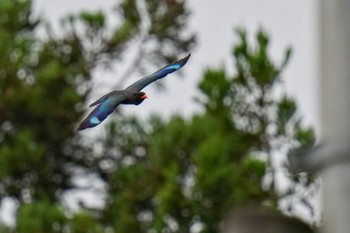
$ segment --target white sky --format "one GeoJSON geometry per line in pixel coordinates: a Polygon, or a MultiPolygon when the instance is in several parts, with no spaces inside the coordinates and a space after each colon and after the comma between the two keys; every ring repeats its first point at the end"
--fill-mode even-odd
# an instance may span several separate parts
{"type": "MultiPolygon", "coordinates": [[[[280,62],[285,48],[290,45],[293,47],[293,56],[283,76],[285,83],[283,90],[296,99],[305,123],[316,127],[319,133],[318,83],[317,58],[317,0],[295,0],[291,1],[279,0],[218,0],[214,1],[204,0],[187,0],[191,13],[190,20],[190,28],[197,33],[198,43],[189,62],[183,69],[182,77],[172,75],[163,80],[167,87],[167,91],[160,92],[155,88],[149,87],[145,90],[150,98],[135,108],[130,107],[127,111],[134,114],[147,115],[152,112],[156,112],[165,116],[169,116],[174,113],[178,113],[188,116],[199,108],[194,103],[193,98],[197,92],[196,84],[200,79],[204,69],[208,67],[219,67],[224,66],[232,69],[231,51],[236,38],[234,34],[234,27],[243,26],[247,28],[249,33],[255,33],[258,27],[262,26],[271,35],[271,54],[276,61],[280,62]]],[[[56,24],[60,18],[69,13],[76,13],[82,10],[102,10],[109,13],[116,0],[34,0],[34,10],[39,14],[43,14],[45,18],[56,24]]],[[[118,81],[117,74],[107,74],[99,71],[95,73],[96,86],[95,97],[110,91],[110,87],[118,81]]],[[[8,209],[5,205],[0,216],[6,222],[10,224],[13,220],[7,211],[13,210],[13,204],[7,201],[8,209]]],[[[128,83],[141,77],[133,77],[128,83]]]]}

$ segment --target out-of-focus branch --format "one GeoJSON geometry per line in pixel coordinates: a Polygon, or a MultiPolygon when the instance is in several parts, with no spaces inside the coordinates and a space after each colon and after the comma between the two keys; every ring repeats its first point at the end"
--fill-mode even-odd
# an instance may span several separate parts
{"type": "Polygon", "coordinates": [[[316,172],[327,166],[333,165],[334,164],[346,162],[350,162],[350,158],[349,158],[348,154],[350,150],[350,144],[343,142],[329,142],[327,143],[323,143],[314,147],[310,147],[298,149],[293,151],[289,154],[288,158],[290,162],[291,170],[296,173],[301,171],[310,172],[316,172]]]}
{"type": "Polygon", "coordinates": [[[136,55],[133,60],[128,67],[120,77],[118,83],[116,84],[116,88],[120,88],[122,84],[124,84],[126,80],[130,77],[130,75],[138,69],[139,68],[137,68],[141,61],[142,61],[145,54],[144,49],[144,45],[143,45],[146,40],[145,37],[141,42],[139,46],[138,51],[136,54],[136,55]]]}

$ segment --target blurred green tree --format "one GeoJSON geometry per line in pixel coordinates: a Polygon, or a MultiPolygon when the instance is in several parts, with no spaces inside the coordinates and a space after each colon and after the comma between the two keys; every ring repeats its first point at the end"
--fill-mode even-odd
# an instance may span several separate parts
{"type": "MultiPolygon", "coordinates": [[[[174,59],[193,45],[194,37],[185,32],[188,12],[184,0],[150,1],[122,0],[114,10],[119,22],[115,28],[109,25],[103,12],[87,12],[66,17],[62,22],[62,32],[58,35],[48,25],[42,37],[37,34],[44,25],[32,13],[30,0],[1,0],[0,8],[0,198],[10,197],[17,201],[16,229],[8,229],[0,226],[0,231],[25,233],[84,232],[98,233],[107,232],[218,232],[221,219],[233,207],[255,203],[269,205],[277,208],[282,200],[291,196],[300,197],[300,202],[309,205],[306,197],[298,195],[301,186],[304,191],[312,185],[310,177],[303,175],[294,177],[289,187],[283,191],[278,189],[277,171],[273,154],[282,154],[290,147],[312,142],[313,132],[301,126],[295,102],[286,96],[279,98],[274,97],[280,75],[292,53],[287,49],[284,60],[278,65],[271,60],[268,51],[268,37],[261,30],[258,34],[255,47],[247,43],[246,33],[241,30],[237,31],[240,39],[233,52],[236,74],[231,76],[223,69],[210,69],[205,72],[199,87],[203,95],[196,100],[203,106],[203,112],[188,119],[177,116],[166,122],[155,116],[148,121],[127,117],[116,118],[107,128],[106,136],[93,144],[102,145],[100,152],[96,153],[74,131],[89,93],[92,71],[99,66],[109,66],[115,61],[120,62],[132,49],[136,54],[125,74],[119,78],[123,83],[130,73],[142,70],[146,65],[159,65],[174,59]],[[108,185],[106,203],[103,209],[85,209],[78,213],[67,213],[61,202],[63,193],[79,188],[73,179],[86,174],[95,174],[108,185]],[[261,185],[263,180],[267,183],[265,188],[261,185]]],[[[288,173],[286,165],[282,164],[281,171],[288,173]]]]}
{"type": "Polygon", "coordinates": [[[291,49],[287,49],[283,61],[279,64],[273,62],[268,53],[269,38],[261,29],[256,36],[256,43],[252,45],[247,42],[247,36],[245,30],[236,30],[239,40],[233,51],[236,74],[230,75],[223,69],[208,69],[199,85],[202,95],[196,99],[203,107],[203,113],[198,114],[187,120],[179,116],[172,117],[167,123],[155,116],[145,123],[135,119],[125,119],[115,120],[108,128],[106,137],[101,142],[103,146],[98,169],[103,178],[109,185],[107,202],[103,217],[117,233],[129,231],[136,232],[219,232],[221,220],[230,209],[244,205],[256,204],[278,208],[282,205],[285,211],[293,212],[293,207],[299,203],[313,210],[307,195],[299,192],[309,192],[313,189],[312,177],[305,175],[291,176],[286,161],[286,152],[293,147],[311,143],[314,136],[312,130],[301,126],[301,120],[298,116],[295,102],[287,96],[275,97],[281,75],[291,55],[291,49]],[[283,173],[289,186],[283,189],[279,187],[278,173],[283,173]]]}
{"type": "MultiPolygon", "coordinates": [[[[75,133],[75,125],[82,115],[83,106],[90,92],[90,83],[93,70],[98,67],[121,61],[132,49],[136,51],[137,63],[145,62],[142,58],[146,55],[152,57],[147,64],[156,65],[177,57],[179,53],[189,50],[194,41],[194,36],[185,32],[188,12],[183,1],[164,2],[127,0],[119,1],[113,16],[118,18],[119,22],[114,28],[108,25],[104,12],[86,12],[65,17],[59,35],[32,12],[32,0],[1,0],[0,5],[0,156],[0,200],[8,196],[17,201],[18,207],[16,222],[18,232],[24,233],[47,232],[62,232],[66,225],[71,226],[72,231],[79,232],[77,226],[89,221],[88,215],[79,215],[72,218],[72,223],[68,223],[60,202],[64,192],[77,188],[73,178],[79,174],[86,174],[94,171],[94,156],[91,149],[82,143],[81,137],[75,133]],[[144,20],[149,23],[144,26],[144,20]]],[[[99,232],[99,227],[92,227],[90,232],[99,232]]],[[[140,70],[133,66],[129,73],[140,70]]]]}

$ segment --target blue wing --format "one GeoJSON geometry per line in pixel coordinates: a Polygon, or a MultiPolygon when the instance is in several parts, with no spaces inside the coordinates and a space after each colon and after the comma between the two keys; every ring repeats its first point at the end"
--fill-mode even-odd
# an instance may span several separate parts
{"type": "Polygon", "coordinates": [[[179,60],[173,63],[166,66],[152,74],[141,79],[137,81],[128,87],[127,89],[133,89],[139,91],[151,83],[159,79],[163,78],[169,74],[174,72],[178,70],[184,66],[190,58],[191,54],[188,54],[186,57],[179,60]]]}
{"type": "Polygon", "coordinates": [[[99,105],[81,122],[81,123],[77,129],[79,131],[89,128],[95,127],[105,120],[115,109],[120,103],[126,100],[125,96],[122,93],[118,92],[112,92],[102,97],[98,100],[89,106],[99,105]]]}
{"type": "Polygon", "coordinates": [[[89,107],[93,107],[94,106],[102,103],[107,100],[110,96],[114,95],[118,95],[119,92],[117,91],[113,91],[103,96],[96,101],[89,105],[89,107]]]}

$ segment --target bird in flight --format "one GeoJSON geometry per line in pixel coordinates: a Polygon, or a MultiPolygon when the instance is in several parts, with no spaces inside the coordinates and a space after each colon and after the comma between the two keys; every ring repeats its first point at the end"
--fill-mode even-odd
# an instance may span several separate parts
{"type": "Polygon", "coordinates": [[[90,107],[96,106],[94,110],[83,120],[77,129],[79,131],[97,126],[103,121],[115,110],[118,105],[123,104],[129,104],[138,105],[142,103],[148,97],[145,93],[140,91],[148,85],[157,80],[163,78],[169,74],[174,72],[178,70],[184,66],[190,58],[191,54],[188,54],[187,56],[164,67],[154,73],[139,80],[123,90],[116,90],[109,93],[103,96],[89,106],[90,107]]]}

